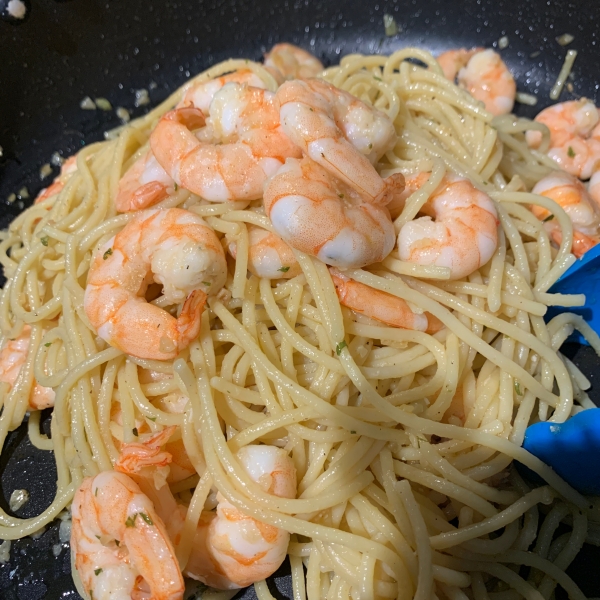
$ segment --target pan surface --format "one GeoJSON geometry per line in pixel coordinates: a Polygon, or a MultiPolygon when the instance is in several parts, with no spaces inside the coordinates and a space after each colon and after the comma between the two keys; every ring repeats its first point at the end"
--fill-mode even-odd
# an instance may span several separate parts
{"type": "MultiPolygon", "coordinates": [[[[342,55],[353,52],[386,54],[408,45],[424,47],[435,53],[458,46],[494,46],[505,35],[509,45],[501,53],[517,80],[519,90],[538,97],[537,107],[518,106],[517,113],[531,117],[551,102],[548,97],[567,50],[554,39],[565,32],[576,36],[570,46],[579,52],[573,71],[572,92],[564,91],[561,100],[587,96],[598,103],[600,51],[600,4],[589,2],[554,2],[550,0],[533,0],[517,3],[512,0],[424,0],[321,2],[306,0],[74,0],[29,0],[26,18],[14,25],[0,19],[0,228],[4,228],[52,178],[58,169],[41,181],[40,169],[56,151],[65,158],[86,144],[103,138],[104,131],[121,124],[114,108],[123,107],[134,117],[144,113],[150,106],[135,107],[135,90],[147,89],[153,107],[188,78],[214,63],[232,56],[257,59],[277,41],[291,41],[313,52],[327,64],[336,63],[342,55]],[[81,110],[80,103],[86,96],[107,98],[114,110],[81,110]],[[396,36],[385,37],[383,15],[392,14],[400,30],[396,36]]],[[[6,600],[79,599],[71,581],[68,544],[59,542],[57,523],[36,539],[28,538],[13,542],[10,561],[0,565],[0,598],[6,600]]],[[[12,490],[25,488],[30,492],[31,500],[15,513],[20,517],[32,517],[48,506],[54,494],[55,468],[52,454],[34,449],[29,443],[24,426],[9,436],[0,458],[1,506],[6,511],[12,490]]],[[[600,564],[600,551],[587,545],[569,571],[588,596],[600,596],[600,584],[592,566],[600,564]]],[[[568,352],[593,381],[599,360],[589,348],[568,347],[568,352]]],[[[291,586],[285,565],[272,580],[272,593],[278,598],[291,598],[291,586]]],[[[255,598],[252,588],[238,598],[255,598]]],[[[43,427],[49,428],[48,414],[43,427]]],[[[0,0],[1,11],[7,2],[0,0]]]]}

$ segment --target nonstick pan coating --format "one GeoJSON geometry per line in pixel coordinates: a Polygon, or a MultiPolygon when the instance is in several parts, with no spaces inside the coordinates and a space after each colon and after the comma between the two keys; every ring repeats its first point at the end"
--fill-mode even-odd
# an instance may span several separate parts
{"type": "MultiPolygon", "coordinates": [[[[518,90],[538,96],[537,107],[518,107],[518,113],[531,117],[550,102],[548,95],[567,51],[554,38],[566,32],[576,37],[569,47],[580,51],[573,70],[573,92],[564,91],[561,100],[586,96],[598,102],[600,51],[600,4],[592,2],[554,2],[550,0],[472,0],[462,1],[426,0],[318,2],[307,0],[210,0],[206,1],[114,0],[29,0],[28,18],[16,25],[0,20],[0,228],[5,227],[55,175],[41,181],[39,171],[56,150],[65,158],[86,144],[103,138],[103,132],[121,123],[114,111],[84,111],[79,105],[84,96],[108,98],[113,107],[125,107],[135,118],[150,107],[134,107],[135,89],[148,89],[153,107],[189,77],[216,62],[232,56],[257,59],[278,40],[301,44],[329,65],[350,52],[387,53],[408,45],[418,45],[437,53],[457,46],[496,46],[501,36],[507,36],[509,45],[501,54],[517,78],[518,90]],[[384,35],[383,14],[392,14],[401,31],[391,38],[384,35]],[[7,200],[14,193],[18,196],[11,204],[7,200]]],[[[13,542],[10,562],[0,565],[0,596],[1,600],[79,599],[71,581],[68,544],[58,544],[58,525],[52,525],[41,537],[13,542]]],[[[33,517],[49,504],[54,493],[55,469],[52,454],[34,449],[27,440],[26,430],[23,426],[8,438],[0,458],[1,506],[5,511],[13,489],[28,488],[32,499],[16,513],[20,517],[33,517]]],[[[588,596],[600,596],[600,579],[596,573],[600,558],[598,549],[587,545],[569,571],[588,596]]],[[[600,362],[590,349],[570,346],[568,352],[592,380],[600,362]]],[[[272,591],[277,598],[291,598],[291,587],[285,564],[273,580],[272,591]]],[[[238,597],[255,598],[252,588],[238,597]]],[[[7,1],[0,0],[2,11],[7,1]]]]}

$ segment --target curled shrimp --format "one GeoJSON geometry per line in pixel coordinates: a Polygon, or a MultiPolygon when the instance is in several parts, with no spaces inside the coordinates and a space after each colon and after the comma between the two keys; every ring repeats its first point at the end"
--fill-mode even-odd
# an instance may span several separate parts
{"type": "Polygon", "coordinates": [[[395,327],[431,333],[439,331],[443,326],[437,318],[428,313],[419,314],[414,312],[405,301],[391,294],[367,286],[348,277],[336,269],[330,268],[330,272],[340,303],[354,311],[379,321],[395,327]]]}
{"type": "Polygon", "coordinates": [[[266,179],[274,174],[288,156],[300,156],[300,151],[287,137],[281,128],[274,94],[266,90],[231,82],[224,85],[215,95],[210,105],[209,117],[205,120],[204,113],[196,108],[180,108],[169,112],[161,119],[151,135],[150,143],[157,160],[178,184],[210,201],[221,202],[232,200],[252,200],[261,198],[266,179]],[[191,130],[201,128],[196,137],[191,130]]]}
{"type": "Polygon", "coordinates": [[[314,79],[305,81],[289,81],[280,86],[276,93],[280,108],[280,116],[283,129],[294,143],[302,149],[303,153],[360,193],[367,202],[385,204],[389,201],[386,184],[372,165],[387,151],[395,145],[397,136],[393,123],[384,113],[365,104],[354,96],[324,81],[314,79]]]}
{"type": "MultiPolygon", "coordinates": [[[[217,493],[217,513],[205,513],[194,538],[192,554],[185,568],[185,575],[202,581],[208,585],[224,589],[241,588],[266,578],[275,572],[286,558],[289,541],[289,533],[282,529],[259,521],[243,513],[229,502],[222,494],[217,493]]],[[[240,449],[235,455],[250,477],[266,492],[282,498],[294,498],[296,494],[296,471],[292,461],[283,449],[265,445],[251,445],[240,449]]]]}
{"type": "MultiPolygon", "coordinates": [[[[261,522],[243,513],[236,508],[219,493],[216,513],[203,511],[193,541],[191,554],[184,570],[185,575],[220,589],[237,589],[266,578],[277,570],[285,558],[289,541],[289,533],[281,529],[261,522]]],[[[157,486],[153,469],[163,468],[169,461],[168,453],[159,448],[165,444],[172,432],[168,428],[140,443],[124,445],[116,468],[129,474],[153,501],[159,514],[163,515],[173,541],[178,545],[185,518],[186,508],[177,504],[167,485],[157,486]]],[[[272,446],[260,445],[250,445],[239,450],[236,456],[247,473],[264,491],[279,497],[292,498],[296,496],[296,472],[293,463],[284,450],[272,446]]]]}
{"type": "MultiPolygon", "coordinates": [[[[550,144],[547,154],[565,171],[581,179],[589,179],[600,166],[600,112],[590,100],[583,98],[582,99],[555,104],[543,110],[535,117],[535,121],[546,125],[550,131],[550,144]]],[[[538,148],[542,141],[542,133],[538,131],[527,131],[526,136],[527,141],[531,147],[538,148]]]]}
{"type": "Polygon", "coordinates": [[[264,64],[266,68],[277,76],[281,76],[284,79],[304,79],[316,77],[323,72],[324,68],[323,64],[312,54],[294,45],[287,43],[275,44],[265,56],[264,64]]]}
{"type": "MultiPolygon", "coordinates": [[[[575,177],[563,171],[556,171],[541,179],[532,189],[532,193],[547,197],[558,203],[565,211],[573,223],[574,237],[572,251],[577,257],[581,257],[585,252],[598,243],[599,236],[600,217],[594,207],[594,202],[583,184],[575,177]]],[[[550,219],[544,223],[553,240],[559,245],[562,240],[562,234],[556,222],[545,208],[534,205],[531,209],[535,216],[542,220],[550,219]]]]}
{"type": "MultiPolygon", "coordinates": [[[[26,360],[29,351],[31,327],[26,324],[19,335],[15,338],[7,341],[0,352],[0,382],[4,382],[13,387],[22,368],[26,360]]],[[[30,410],[42,410],[54,406],[55,393],[53,389],[39,384],[33,379],[28,402],[30,410]]]]}
{"type": "Polygon", "coordinates": [[[379,262],[390,253],[394,245],[394,228],[386,207],[364,201],[363,197],[342,181],[335,178],[324,168],[307,157],[301,160],[288,159],[266,186],[263,199],[265,211],[277,233],[292,247],[317,257],[327,264],[343,268],[355,268],[379,262]]]}
{"type": "MultiPolygon", "coordinates": [[[[117,211],[126,212],[151,207],[165,198],[173,191],[174,181],[161,166],[150,149],[139,158],[122,177],[119,183],[115,204],[117,211]]],[[[225,85],[230,82],[244,83],[259,88],[265,88],[264,81],[251,70],[245,69],[227,74],[217,78],[199,82],[190,87],[175,108],[184,108],[193,107],[207,114],[215,94],[225,85]]]]}
{"type": "Polygon", "coordinates": [[[143,358],[166,360],[174,358],[199,334],[201,314],[208,294],[216,294],[225,283],[227,270],[225,256],[218,238],[199,216],[182,209],[149,209],[140,212],[115,236],[104,245],[95,256],[89,271],[84,300],[84,307],[88,318],[100,337],[128,354],[143,358]],[[151,281],[162,284],[164,297],[172,304],[184,303],[177,319],[165,310],[147,302],[143,296],[151,281]]]}
{"type": "Polygon", "coordinates": [[[497,232],[498,220],[494,202],[484,193],[476,189],[469,180],[447,175],[421,210],[430,214],[406,223],[400,230],[398,236],[398,250],[401,260],[419,264],[449,267],[451,271],[451,279],[458,279],[467,276],[488,262],[496,250],[498,241],[497,232]]]}
{"type": "Polygon", "coordinates": [[[54,180],[52,184],[46,188],[42,189],[36,198],[34,202],[36,204],[40,203],[47,199],[60,193],[64,187],[70,175],[77,170],[77,156],[73,155],[63,162],[59,175],[54,180]]]}
{"type": "Polygon", "coordinates": [[[516,95],[516,84],[512,75],[498,53],[490,49],[477,48],[472,50],[460,49],[447,51],[437,58],[446,78],[454,81],[456,76],[459,85],[468,91],[476,99],[483,102],[487,110],[494,115],[501,115],[511,113],[516,95]]]}
{"type": "MultiPolygon", "coordinates": [[[[291,248],[278,236],[258,226],[248,225],[249,246],[248,251],[248,270],[258,277],[269,279],[289,279],[297,276],[302,272],[301,268],[295,257],[291,248]]],[[[237,253],[237,245],[235,241],[231,241],[228,246],[229,252],[235,260],[237,253]]]]}
{"type": "Polygon", "coordinates": [[[151,502],[134,481],[124,474],[108,471],[84,480],[73,499],[71,545],[75,560],[75,566],[85,589],[94,600],[110,600],[114,598],[151,598],[155,600],[182,600],[184,590],[184,583],[174,550],[163,522],[156,512],[151,502]]]}
{"type": "Polygon", "coordinates": [[[115,203],[116,211],[125,212],[151,207],[167,197],[173,190],[173,180],[160,165],[149,149],[130,167],[119,181],[115,203]]]}

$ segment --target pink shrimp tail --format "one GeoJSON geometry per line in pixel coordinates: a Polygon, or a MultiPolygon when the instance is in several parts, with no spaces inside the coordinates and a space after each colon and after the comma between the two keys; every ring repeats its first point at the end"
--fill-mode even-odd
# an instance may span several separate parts
{"type": "Polygon", "coordinates": [[[121,453],[115,465],[115,470],[129,475],[139,473],[142,468],[150,466],[163,467],[169,465],[172,461],[172,456],[169,452],[161,451],[161,447],[166,444],[175,431],[176,426],[169,426],[149,438],[144,442],[136,442],[122,445],[121,449],[121,453]]]}
{"type": "Polygon", "coordinates": [[[201,318],[207,299],[207,294],[201,290],[194,290],[187,298],[184,303],[181,313],[177,320],[177,328],[179,335],[179,345],[180,349],[185,348],[193,339],[197,338],[200,332],[201,324],[201,318]]]}
{"type": "Polygon", "coordinates": [[[115,205],[120,212],[139,210],[153,206],[165,198],[168,194],[166,186],[158,181],[152,181],[141,186],[131,193],[129,190],[123,190],[123,192],[118,194],[115,200],[115,205]]]}

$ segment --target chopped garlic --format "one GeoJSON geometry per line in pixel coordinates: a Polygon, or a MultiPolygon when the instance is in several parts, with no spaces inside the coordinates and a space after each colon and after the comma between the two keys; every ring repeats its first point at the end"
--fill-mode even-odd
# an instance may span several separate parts
{"type": "Polygon", "coordinates": [[[557,43],[562,46],[565,46],[569,44],[575,39],[573,35],[568,33],[566,33],[556,37],[556,39],[557,43]]]}
{"type": "Polygon", "coordinates": [[[51,174],[52,174],[52,168],[49,163],[45,163],[40,169],[40,179],[42,180],[51,174]]]}
{"type": "Polygon", "coordinates": [[[18,191],[17,196],[21,199],[28,199],[30,196],[27,187],[24,186],[18,191]]]}
{"type": "Polygon", "coordinates": [[[7,198],[7,203],[12,204],[17,198],[16,194],[15,193],[11,193],[7,198]]]}
{"type": "Polygon", "coordinates": [[[12,493],[9,500],[9,507],[11,511],[15,512],[28,502],[29,498],[29,492],[24,489],[15,489],[12,493]]]}
{"type": "Polygon", "coordinates": [[[105,98],[101,97],[95,99],[95,103],[97,107],[98,108],[104,111],[108,111],[112,110],[112,106],[111,103],[105,98]]]}
{"type": "Polygon", "coordinates": [[[504,49],[509,46],[509,41],[507,36],[502,36],[498,41],[498,48],[500,49],[504,49]]]}
{"type": "Polygon", "coordinates": [[[385,31],[385,35],[389,37],[396,35],[399,31],[398,27],[393,16],[388,14],[383,14],[383,20],[385,31]]]}
{"type": "Polygon", "coordinates": [[[58,152],[54,152],[51,157],[50,162],[52,165],[57,166],[62,166],[62,165],[65,161],[65,160],[58,152]]]}
{"type": "Polygon", "coordinates": [[[27,7],[22,0],[10,0],[6,5],[6,11],[12,18],[21,20],[25,18],[27,11],[27,7]]]}
{"type": "Polygon", "coordinates": [[[130,121],[130,113],[126,109],[122,107],[118,107],[115,112],[116,112],[116,115],[120,118],[123,123],[126,123],[130,121]]]}
{"type": "Polygon", "coordinates": [[[535,106],[537,103],[537,98],[533,95],[521,92],[517,92],[515,100],[519,103],[531,106],[535,106]]]}
{"type": "Polygon", "coordinates": [[[96,109],[96,105],[92,99],[88,96],[86,96],[80,103],[80,108],[84,110],[94,110],[96,109]]]}
{"type": "Polygon", "coordinates": [[[135,90],[135,106],[138,107],[148,104],[150,101],[148,91],[145,89],[135,90]]]}
{"type": "Polygon", "coordinates": [[[0,545],[0,564],[6,563],[10,560],[10,556],[11,540],[4,540],[0,545]]]}

